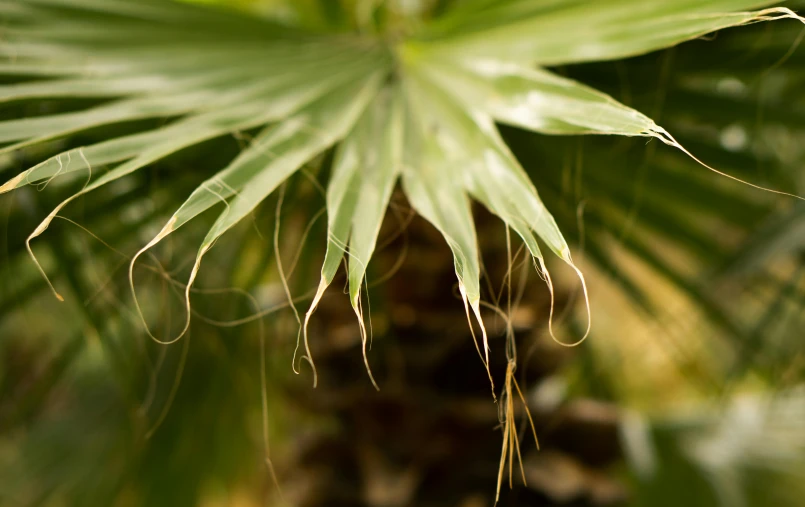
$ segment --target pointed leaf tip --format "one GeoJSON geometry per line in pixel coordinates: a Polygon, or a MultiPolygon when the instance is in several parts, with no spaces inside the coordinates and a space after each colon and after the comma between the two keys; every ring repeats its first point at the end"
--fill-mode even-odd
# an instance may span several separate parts
{"type": "Polygon", "coordinates": [[[25,173],[23,172],[5,183],[0,187],[0,194],[9,192],[9,191],[13,190],[18,187],[20,182],[25,178],[25,173]]]}

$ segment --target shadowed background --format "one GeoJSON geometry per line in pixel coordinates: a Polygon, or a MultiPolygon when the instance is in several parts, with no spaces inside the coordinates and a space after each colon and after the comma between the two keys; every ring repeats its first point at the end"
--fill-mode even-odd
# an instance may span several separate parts
{"type": "MultiPolygon", "coordinates": [[[[368,272],[362,308],[373,335],[367,357],[380,391],[374,390],[364,365],[358,324],[350,304],[343,267],[311,319],[308,336],[319,375],[315,390],[307,363],[298,360],[299,376],[291,369],[299,326],[287,302],[285,283],[303,317],[316,289],[328,239],[324,192],[333,164],[333,149],[313,159],[211,249],[196,280],[190,332],[174,345],[159,345],[150,340],[133,304],[127,273],[130,258],[159,231],[186,196],[251,143],[258,130],[246,128],[178,152],[74,201],[32,247],[65,302],[56,300],[26,250],[26,238],[55,206],[84,186],[85,172],[0,195],[0,505],[118,505],[485,506],[493,503],[503,434],[487,376],[476,350],[458,289],[451,252],[438,231],[414,213],[401,188],[395,188],[368,272]],[[265,423],[275,479],[265,461],[265,423]],[[266,383],[261,382],[261,355],[265,359],[266,383]]],[[[508,251],[505,225],[482,206],[472,206],[484,271],[480,286],[490,344],[490,370],[499,388],[506,377],[506,320],[493,306],[507,313],[517,345],[517,376],[540,439],[538,452],[521,405],[514,408],[524,471],[515,462],[511,489],[505,472],[500,505],[760,506],[802,504],[805,463],[803,313],[805,290],[805,208],[800,201],[755,190],[709,172],[682,153],[655,140],[606,136],[545,136],[504,125],[501,134],[540,192],[587,278],[593,326],[589,339],[578,348],[559,347],[547,332],[551,295],[516,239],[508,251]]],[[[605,92],[651,117],[706,163],[753,183],[802,195],[805,154],[802,24],[786,21],[730,29],[674,48],[622,60],[555,67],[554,71],[605,92]]],[[[141,259],[133,275],[145,320],[158,337],[175,336],[184,324],[183,286],[201,241],[217,216],[207,211],[141,259]]],[[[360,27],[378,13],[376,2],[256,1],[211,2],[309,29],[360,27]]],[[[145,119],[92,129],[0,156],[0,180],[5,181],[55,153],[166,124],[164,119],[145,119]]],[[[583,334],[587,322],[584,301],[575,273],[559,260],[547,259],[555,283],[555,333],[566,342],[583,334]]],[[[79,110],[109,99],[28,99],[0,104],[3,121],[79,110]]],[[[429,15],[438,16],[452,2],[433,2],[429,15]]],[[[23,78],[3,75],[4,86],[23,78]]]]}

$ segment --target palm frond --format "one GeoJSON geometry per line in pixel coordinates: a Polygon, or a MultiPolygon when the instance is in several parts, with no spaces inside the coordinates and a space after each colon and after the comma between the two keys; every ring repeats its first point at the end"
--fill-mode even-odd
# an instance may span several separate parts
{"type": "MultiPolygon", "coordinates": [[[[544,246],[569,267],[601,270],[645,313],[658,316],[667,310],[646,281],[623,268],[623,258],[636,259],[666,280],[731,340],[731,351],[757,352],[758,331],[710,283],[770,279],[769,293],[781,302],[801,298],[800,282],[767,272],[769,259],[790,259],[800,252],[800,208],[785,210],[760,233],[754,231],[786,205],[695,170],[687,154],[660,146],[656,140],[688,149],[727,174],[796,193],[798,154],[763,140],[799,142],[805,123],[801,98],[792,96],[802,83],[801,57],[788,47],[799,37],[788,24],[757,46],[758,28],[736,30],[710,57],[700,41],[674,51],[682,70],[671,76],[654,55],[619,61],[669,47],[729,27],[799,16],[767,0],[483,0],[424,2],[417,9],[403,10],[402,3],[305,1],[271,12],[272,19],[198,5],[159,0],[7,0],[0,3],[4,24],[0,55],[0,170],[7,179],[0,193],[16,190],[24,205],[12,210],[8,255],[11,270],[23,265],[31,241],[51,226],[67,206],[93,194],[82,224],[132,248],[134,259],[95,243],[84,251],[109,271],[120,262],[130,262],[129,281],[143,321],[163,311],[151,288],[134,289],[134,261],[182,227],[198,227],[204,240],[180,251],[194,261],[186,285],[165,281],[168,293],[177,292],[187,314],[177,333],[146,330],[156,341],[171,342],[185,335],[195,310],[189,302],[203,259],[214,246],[235,265],[251,257],[269,257],[261,247],[220,240],[305,165],[334,154],[327,191],[326,251],[314,297],[301,327],[307,344],[307,324],[346,255],[350,304],[358,317],[366,366],[367,329],[361,295],[397,179],[412,207],[440,232],[449,246],[468,321],[474,316],[483,333],[482,360],[490,371],[489,342],[481,308],[485,293],[474,202],[478,202],[517,233],[553,296],[554,287],[544,246]],[[87,182],[65,198],[50,182],[82,182],[87,182]],[[147,169],[164,163],[169,180],[153,182],[147,169]],[[229,135],[248,140],[237,155],[224,147],[229,135]],[[126,209],[151,201],[126,222],[117,223],[126,209]],[[46,217],[29,235],[19,230],[44,212],[46,217]],[[217,206],[221,212],[210,228],[201,215],[217,206]],[[777,84],[768,89],[745,84],[762,76],[777,84]],[[182,161],[188,151],[210,158],[206,163],[182,161]],[[609,133],[581,141],[560,136],[609,133]],[[625,83],[652,83],[627,93],[625,83]],[[741,257],[731,255],[739,244],[747,245],[741,257]],[[46,191],[31,200],[33,186],[46,191]],[[730,76],[712,70],[729,67],[730,76]]],[[[129,293],[113,290],[110,302],[95,309],[88,276],[71,268],[82,260],[66,234],[49,236],[41,270],[67,289],[70,309],[100,335],[107,364],[92,374],[118,374],[123,393],[89,393],[81,407],[130,401],[146,376],[134,363],[137,356],[126,332],[136,318],[120,300],[129,293]]],[[[2,310],[33,304],[48,285],[29,270],[3,286],[2,310]]],[[[90,362],[92,351],[69,340],[54,354],[52,375],[40,379],[32,404],[43,402],[69,361],[90,362]]],[[[265,276],[266,258],[245,274],[251,289],[265,276]]],[[[59,496],[59,485],[49,484],[49,491],[25,493],[36,501],[59,496]]],[[[123,437],[111,433],[79,441],[98,446],[123,437]]],[[[782,304],[768,308],[760,323],[783,314],[782,304]]],[[[10,424],[23,424],[31,410],[23,406],[10,424]]],[[[128,450],[109,451],[109,459],[128,460],[128,450]]],[[[53,436],[51,425],[40,425],[35,435],[53,436]]],[[[121,485],[101,484],[110,499],[121,485]]],[[[185,420],[169,426],[176,436],[185,420]]],[[[51,466],[31,459],[31,469],[51,466]]],[[[210,472],[197,463],[198,478],[210,472]]],[[[735,360],[740,372],[750,360],[735,360]]],[[[68,425],[81,428],[81,416],[68,425]]]]}

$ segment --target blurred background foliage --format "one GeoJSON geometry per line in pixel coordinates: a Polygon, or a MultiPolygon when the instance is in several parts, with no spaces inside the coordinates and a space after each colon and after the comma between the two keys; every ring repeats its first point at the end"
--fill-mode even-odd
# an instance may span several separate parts
{"type": "MultiPolygon", "coordinates": [[[[54,180],[45,192],[30,186],[0,199],[0,505],[359,505],[363,506],[492,505],[501,439],[486,377],[477,360],[455,285],[451,255],[440,237],[395,193],[369,273],[373,345],[369,357],[381,390],[375,393],[362,366],[359,331],[345,294],[327,294],[311,325],[311,345],[320,367],[318,388],[312,389],[309,369],[293,375],[291,364],[297,329],[277,272],[278,253],[302,312],[318,280],[326,234],[321,188],[333,158],[329,152],[289,181],[281,208],[274,195],[212,251],[200,274],[190,338],[168,347],[150,342],[133,310],[126,275],[127,260],[153,235],[199,180],[234,157],[251,131],[185,150],[83,198],[33,246],[47,271],[64,291],[65,303],[55,300],[25,250],[25,239],[49,210],[83,184],[81,177],[54,180]],[[263,460],[260,368],[261,340],[265,340],[270,454],[280,489],[263,460]]],[[[501,497],[501,505],[565,505],[706,506],[801,505],[805,494],[805,313],[805,208],[801,202],[757,191],[712,174],[676,150],[639,138],[541,136],[504,127],[505,138],[538,187],[589,279],[594,334],[582,347],[558,348],[547,335],[548,293],[520,254],[515,260],[514,292],[522,298],[511,318],[520,344],[519,378],[535,419],[541,450],[521,431],[527,486],[518,481],[501,497]]],[[[668,50],[630,59],[555,69],[650,115],[701,159],[739,178],[802,195],[805,191],[805,50],[798,48],[805,34],[798,22],[780,22],[732,29],[668,50]]],[[[406,24],[449,7],[450,1],[206,0],[315,29],[373,30],[381,23],[406,24]]],[[[184,305],[163,272],[142,267],[135,274],[148,323],[167,331],[180,328],[184,305]]],[[[485,300],[499,299],[507,265],[505,228],[480,207],[475,213],[487,277],[485,300]]],[[[126,123],[81,134],[18,154],[0,156],[3,181],[52,152],[144,127],[126,123]]],[[[154,251],[155,257],[171,275],[185,271],[214,216],[207,214],[154,251]]],[[[585,315],[573,273],[556,263],[559,318],[564,335],[584,329],[585,315]]],[[[1,107],[2,119],[70,110],[83,103],[30,101],[1,107]]],[[[506,365],[501,319],[489,310],[494,376],[502,380],[506,365]]]]}

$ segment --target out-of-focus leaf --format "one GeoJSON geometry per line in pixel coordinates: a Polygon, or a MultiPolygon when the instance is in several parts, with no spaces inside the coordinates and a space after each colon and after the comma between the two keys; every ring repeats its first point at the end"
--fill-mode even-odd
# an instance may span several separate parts
{"type": "Polygon", "coordinates": [[[455,59],[468,62],[491,59],[501,61],[545,65],[557,65],[628,57],[671,46],[720,29],[764,20],[793,16],[790,12],[775,9],[751,12],[746,11],[774,4],[771,0],[679,0],[672,2],[661,0],[609,0],[605,3],[594,0],[551,0],[546,2],[535,0],[517,0],[505,2],[486,3],[485,8],[466,9],[465,13],[456,10],[455,19],[444,19],[445,33],[426,43],[433,45],[432,49],[455,59]]]}

